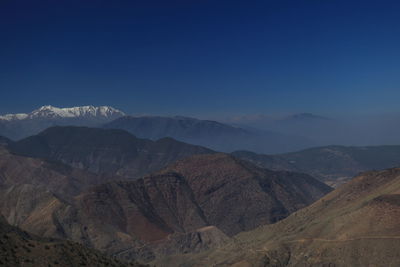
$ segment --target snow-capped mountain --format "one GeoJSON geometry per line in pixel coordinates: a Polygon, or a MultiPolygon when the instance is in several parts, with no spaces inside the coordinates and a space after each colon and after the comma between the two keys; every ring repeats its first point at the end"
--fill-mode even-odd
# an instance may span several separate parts
{"type": "Polygon", "coordinates": [[[0,120],[4,120],[9,121],[30,119],[39,118],[91,118],[89,117],[98,118],[105,118],[114,119],[118,117],[125,116],[125,113],[112,107],[106,106],[101,106],[97,107],[93,106],[86,106],[66,108],[62,108],[54,107],[50,105],[46,105],[39,108],[27,114],[23,113],[15,114],[8,114],[0,116],[0,120]]]}
{"type": "Polygon", "coordinates": [[[67,125],[72,126],[81,126],[96,127],[126,115],[124,112],[108,106],[101,106],[97,107],[93,106],[85,106],[65,108],[60,108],[48,105],[47,106],[43,106],[29,113],[7,114],[0,117],[0,135],[13,139],[18,139],[39,133],[41,131],[49,127],[56,126],[63,126],[67,125]]]}

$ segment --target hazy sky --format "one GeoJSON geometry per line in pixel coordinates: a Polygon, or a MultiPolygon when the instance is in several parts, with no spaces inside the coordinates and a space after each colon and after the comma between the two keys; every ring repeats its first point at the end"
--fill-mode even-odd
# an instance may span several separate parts
{"type": "Polygon", "coordinates": [[[208,1],[204,0],[158,1],[121,1],[7,0],[1,0],[0,8],[0,113],[29,111],[42,105],[69,106],[89,104],[114,106],[130,113],[173,114],[204,116],[281,112],[311,112],[325,114],[340,112],[378,112],[398,110],[400,95],[400,3],[396,1],[283,0],[269,1],[208,1]]]}

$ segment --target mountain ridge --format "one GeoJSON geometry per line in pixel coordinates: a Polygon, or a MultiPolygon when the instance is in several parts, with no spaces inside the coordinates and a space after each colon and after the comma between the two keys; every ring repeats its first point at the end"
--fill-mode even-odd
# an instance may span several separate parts
{"type": "Polygon", "coordinates": [[[12,121],[13,120],[21,120],[39,118],[57,118],[55,117],[66,118],[88,117],[92,116],[93,117],[99,116],[102,117],[106,117],[125,116],[125,113],[112,107],[108,106],[99,106],[97,107],[89,105],[90,106],[81,106],[66,108],[60,108],[49,105],[45,105],[28,113],[8,114],[0,116],[0,120],[12,121]]]}
{"type": "Polygon", "coordinates": [[[199,146],[187,144],[170,138],[165,138],[155,141],[138,138],[124,130],[71,126],[56,126],[47,129],[36,135],[11,143],[8,147],[12,152],[21,155],[59,161],[77,168],[84,169],[99,174],[103,173],[123,176],[126,178],[139,178],[144,175],[161,169],[176,160],[195,154],[216,153],[206,148],[199,146]]]}
{"type": "Polygon", "coordinates": [[[47,105],[49,106],[43,106],[29,113],[11,114],[0,116],[0,135],[4,136],[13,140],[17,140],[34,135],[52,126],[69,126],[67,125],[95,127],[125,115],[123,112],[111,107],[105,106],[96,107],[94,106],[87,106],[67,108],[60,108],[47,105]]]}
{"type": "Polygon", "coordinates": [[[391,146],[333,146],[315,147],[293,152],[273,155],[259,154],[248,151],[234,151],[232,155],[249,161],[261,167],[275,170],[280,169],[307,173],[320,180],[325,182],[330,185],[336,187],[348,181],[358,173],[371,170],[380,170],[400,166],[400,146],[393,145],[391,146]]]}
{"type": "MultiPolygon", "coordinates": [[[[301,209],[273,225],[265,225],[248,232],[243,232],[235,236],[235,239],[223,248],[209,250],[201,255],[191,255],[171,257],[176,266],[207,266],[211,265],[224,266],[397,266],[400,262],[400,253],[398,249],[400,242],[400,228],[398,222],[400,215],[400,168],[393,168],[380,171],[374,171],[364,172],[352,180],[326,195],[306,208],[301,209]]],[[[160,266],[164,266],[161,261],[160,266]]]]}
{"type": "Polygon", "coordinates": [[[299,136],[289,135],[285,135],[278,132],[250,130],[211,120],[202,120],[193,118],[178,116],[171,117],[155,116],[124,116],[103,125],[104,128],[123,129],[139,137],[155,140],[164,137],[171,137],[177,140],[210,148],[211,149],[223,152],[231,152],[235,150],[242,149],[252,150],[265,153],[286,152],[311,146],[312,142],[299,136]]]}
{"type": "Polygon", "coordinates": [[[135,180],[127,180],[113,179],[106,181],[89,180],[90,187],[74,183],[72,189],[83,187],[82,190],[64,190],[71,187],[68,181],[85,176],[78,176],[81,170],[64,170],[64,166],[43,165],[43,159],[31,158],[9,154],[6,150],[0,159],[0,180],[1,184],[0,207],[1,213],[11,222],[33,233],[50,237],[70,239],[120,257],[124,259],[140,259],[147,262],[164,257],[166,253],[177,253],[200,252],[221,246],[230,240],[230,236],[244,230],[249,230],[262,224],[275,222],[287,216],[291,213],[311,203],[331,190],[328,186],[304,174],[268,171],[223,153],[198,155],[183,159],[157,172],[135,180]],[[71,173],[75,175],[65,179],[71,173]],[[70,199],[64,195],[71,195],[70,199]]]}

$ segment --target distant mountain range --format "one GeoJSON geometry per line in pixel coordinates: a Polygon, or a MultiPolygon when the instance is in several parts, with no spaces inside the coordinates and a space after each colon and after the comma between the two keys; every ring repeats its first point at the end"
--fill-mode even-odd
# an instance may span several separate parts
{"type": "Polygon", "coordinates": [[[102,119],[100,118],[114,119],[117,117],[123,116],[126,114],[112,107],[104,106],[97,107],[91,106],[86,106],[67,108],[59,108],[48,105],[47,106],[43,106],[36,110],[35,110],[28,114],[24,113],[16,114],[8,114],[0,116],[0,120],[7,121],[19,121],[29,119],[44,119],[59,118],[91,118],[102,119]]]}
{"type": "Polygon", "coordinates": [[[47,129],[37,135],[28,137],[19,141],[12,143],[7,147],[16,154],[62,162],[76,168],[84,169],[94,173],[103,174],[119,175],[129,178],[138,178],[144,175],[161,169],[173,162],[179,159],[196,154],[214,153],[214,151],[203,147],[192,145],[177,141],[171,138],[165,138],[155,141],[137,138],[131,134],[123,130],[67,126],[55,126],[47,129]]]}
{"type": "Polygon", "coordinates": [[[295,212],[287,218],[273,225],[262,226],[252,231],[242,233],[236,236],[234,241],[226,244],[223,248],[210,250],[201,254],[195,254],[177,255],[168,259],[177,266],[190,266],[194,263],[198,266],[400,266],[400,228],[399,224],[400,214],[400,168],[381,171],[364,173],[324,197],[308,207],[295,212]]]}
{"type": "Polygon", "coordinates": [[[66,108],[59,108],[51,106],[44,106],[27,114],[8,114],[0,117],[0,135],[14,140],[18,140],[36,134],[51,126],[80,126],[109,128],[126,130],[137,137],[155,140],[166,137],[170,137],[183,142],[204,146],[214,150],[225,152],[231,152],[235,150],[249,150],[261,153],[270,153],[287,152],[305,148],[314,145],[311,141],[305,138],[291,134],[283,134],[271,131],[262,131],[255,129],[245,129],[214,121],[177,116],[173,117],[145,116],[136,117],[128,116],[123,112],[114,108],[106,106],[97,107],[89,106],[66,108]]]}
{"type": "Polygon", "coordinates": [[[255,129],[245,129],[229,125],[214,121],[183,117],[167,117],[145,116],[139,117],[125,116],[103,125],[106,128],[121,129],[126,130],[138,137],[156,140],[163,137],[170,137],[188,143],[204,146],[219,151],[226,152],[230,152],[241,149],[264,153],[269,153],[288,152],[312,146],[313,143],[309,140],[292,134],[282,134],[278,132],[266,131],[262,131],[255,129]]]}
{"type": "MultiPolygon", "coordinates": [[[[9,143],[8,148],[16,154],[33,157],[59,161],[74,167],[84,169],[97,174],[116,175],[131,178],[139,178],[144,175],[161,169],[177,160],[193,155],[216,153],[212,150],[199,146],[187,144],[170,138],[164,138],[154,141],[136,137],[124,130],[65,126],[49,128],[37,135],[26,138],[16,142],[11,142],[5,138],[3,143],[9,143]]],[[[260,167],[276,171],[283,170],[306,173],[326,183],[331,186],[335,187],[349,180],[360,172],[371,170],[378,170],[400,166],[400,146],[380,146],[362,147],[328,146],[312,148],[291,153],[270,155],[253,153],[249,151],[234,151],[232,155],[250,162],[260,167]]]]}
{"type": "Polygon", "coordinates": [[[97,126],[125,115],[122,111],[106,106],[95,107],[93,106],[87,106],[67,108],[59,108],[48,105],[35,110],[30,113],[10,114],[0,116],[0,135],[16,140],[32,135],[36,134],[45,129],[52,126],[61,125],[90,126],[97,126]]]}
{"type": "Polygon", "coordinates": [[[364,147],[338,146],[327,146],[325,147],[317,147],[290,153],[275,155],[264,155],[246,151],[237,151],[231,154],[237,157],[251,162],[261,167],[276,170],[287,170],[307,173],[320,180],[330,185],[335,187],[343,183],[348,181],[358,173],[370,170],[380,170],[400,166],[400,146],[368,146],[364,147]]]}
{"type": "Polygon", "coordinates": [[[389,145],[400,143],[400,115],[392,114],[356,116],[347,116],[335,118],[325,117],[310,113],[301,113],[278,117],[259,115],[244,116],[227,119],[222,122],[177,116],[173,117],[151,116],[130,116],[120,110],[107,106],[96,107],[92,106],[65,108],[59,108],[51,106],[44,106],[29,113],[0,115],[0,135],[13,140],[18,140],[36,134],[51,126],[80,126],[106,128],[123,129],[140,138],[155,140],[166,137],[170,137],[180,141],[210,148],[214,150],[228,153],[238,150],[246,150],[258,153],[267,154],[287,153],[312,147],[336,145],[354,146],[389,145]]]}

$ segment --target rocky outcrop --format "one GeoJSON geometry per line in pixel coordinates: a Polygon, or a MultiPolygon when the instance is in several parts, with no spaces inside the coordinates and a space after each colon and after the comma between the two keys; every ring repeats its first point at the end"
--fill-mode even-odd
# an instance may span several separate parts
{"type": "Polygon", "coordinates": [[[60,240],[41,238],[21,230],[8,224],[4,218],[0,215],[0,265],[5,266],[33,266],[37,267],[60,266],[70,267],[81,266],[96,266],[100,267],[107,266],[125,267],[129,266],[134,267],[139,267],[144,266],[132,261],[130,262],[121,261],[107,256],[95,250],[83,246],[73,242],[60,240]]]}

